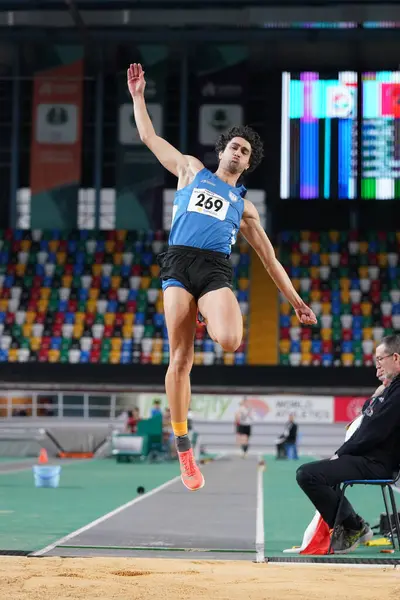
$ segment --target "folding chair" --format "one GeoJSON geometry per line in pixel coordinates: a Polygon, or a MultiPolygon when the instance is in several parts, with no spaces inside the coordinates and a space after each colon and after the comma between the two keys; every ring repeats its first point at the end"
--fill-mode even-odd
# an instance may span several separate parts
{"type": "MultiPolygon", "coordinates": [[[[400,551],[400,525],[394,492],[391,486],[396,484],[396,483],[400,478],[400,470],[396,473],[395,473],[392,479],[370,480],[350,480],[343,482],[340,499],[335,518],[334,531],[339,520],[344,499],[347,487],[351,487],[354,485],[372,485],[381,487],[384,502],[390,531],[393,549],[396,550],[396,547],[394,538],[396,531],[398,545],[400,551]],[[386,489],[388,489],[393,515],[394,527],[393,526],[386,494],[386,489]]],[[[328,554],[330,554],[332,545],[332,534],[328,554]]]]}

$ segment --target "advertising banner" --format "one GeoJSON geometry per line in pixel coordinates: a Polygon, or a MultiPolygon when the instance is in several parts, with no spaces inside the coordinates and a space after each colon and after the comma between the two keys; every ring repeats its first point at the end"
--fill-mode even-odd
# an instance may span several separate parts
{"type": "Polygon", "coordinates": [[[81,175],[83,83],[83,53],[80,47],[56,47],[52,53],[44,59],[47,63],[42,69],[36,72],[34,78],[32,112],[32,128],[30,162],[31,214],[31,228],[74,228],[77,224],[78,191],[81,175]]]}
{"type": "Polygon", "coordinates": [[[334,397],[334,423],[349,423],[359,415],[364,404],[368,397],[361,396],[363,397],[345,396],[334,397]]]}
{"type": "MultiPolygon", "coordinates": [[[[235,414],[242,400],[246,400],[246,406],[252,409],[254,422],[283,423],[287,421],[290,414],[294,413],[296,422],[301,423],[332,423],[334,418],[333,397],[329,396],[274,395],[269,396],[241,395],[236,396],[214,395],[200,395],[192,394],[191,407],[195,419],[234,423],[235,414]]],[[[148,419],[154,400],[160,400],[163,411],[167,405],[166,394],[138,394],[138,405],[141,416],[148,419]]]]}

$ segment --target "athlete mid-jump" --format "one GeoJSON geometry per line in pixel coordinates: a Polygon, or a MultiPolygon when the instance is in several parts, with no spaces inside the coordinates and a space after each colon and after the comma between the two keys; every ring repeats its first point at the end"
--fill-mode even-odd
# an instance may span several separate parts
{"type": "Polygon", "coordinates": [[[194,340],[197,310],[202,314],[211,338],[220,344],[225,351],[234,352],[242,342],[243,324],[240,308],[232,289],[232,269],[229,257],[239,229],[257,253],[269,275],[293,307],[300,322],[304,324],[315,324],[317,320],[314,314],[297,293],[284,269],[277,259],[272,245],[261,224],[258,212],[252,203],[245,198],[246,188],[236,184],[243,173],[254,169],[262,160],[263,146],[258,134],[248,127],[234,127],[226,134],[221,135],[216,146],[219,162],[216,172],[212,174],[196,157],[185,155],[156,134],[146,108],[144,93],[146,82],[141,64],[131,64],[128,70],[128,85],[133,101],[135,122],[141,139],[163,166],[179,179],[173,207],[173,215],[167,252],[159,256],[164,297],[164,310],[170,345],[170,361],[166,376],[166,392],[171,412],[171,420],[180,462],[182,481],[187,488],[194,491],[204,487],[204,479],[195,461],[188,436],[187,417],[191,394],[189,377],[194,357],[194,340]]]}

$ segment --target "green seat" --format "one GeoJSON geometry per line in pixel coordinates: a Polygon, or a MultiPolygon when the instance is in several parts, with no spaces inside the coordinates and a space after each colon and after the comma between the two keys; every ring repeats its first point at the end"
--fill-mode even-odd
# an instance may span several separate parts
{"type": "Polygon", "coordinates": [[[170,357],[169,352],[163,352],[162,359],[162,364],[164,365],[168,365],[169,363],[170,357]]]}
{"type": "Polygon", "coordinates": [[[55,275],[59,277],[61,277],[64,273],[64,266],[62,265],[56,265],[55,271],[55,275]]]}
{"type": "Polygon", "coordinates": [[[369,266],[369,259],[367,254],[359,254],[359,266],[369,266]]]}
{"type": "Polygon", "coordinates": [[[69,350],[72,342],[72,340],[68,338],[63,338],[61,344],[61,352],[66,352],[67,354],[69,350]]]}
{"type": "Polygon", "coordinates": [[[25,349],[30,349],[30,340],[27,338],[22,337],[20,341],[20,348],[25,349]]]}
{"type": "Polygon", "coordinates": [[[24,287],[28,289],[32,288],[33,282],[33,276],[29,275],[25,275],[23,279],[23,283],[24,287]]]}
{"type": "Polygon", "coordinates": [[[68,363],[69,361],[69,359],[68,350],[61,350],[60,354],[60,358],[59,359],[60,363],[68,363]]]}
{"type": "Polygon", "coordinates": [[[137,312],[142,313],[146,313],[147,311],[147,300],[145,301],[141,300],[141,301],[137,303],[137,312]]]}
{"type": "Polygon", "coordinates": [[[334,330],[332,330],[332,341],[335,342],[340,342],[342,339],[342,333],[340,329],[340,331],[336,329],[334,330]]]}
{"type": "Polygon", "coordinates": [[[120,275],[121,267],[120,265],[114,265],[112,269],[112,276],[118,276],[120,275]]]}
{"type": "Polygon", "coordinates": [[[77,275],[76,275],[74,277],[73,275],[72,286],[73,287],[79,289],[80,289],[81,285],[81,276],[77,275]]]}
{"type": "Polygon", "coordinates": [[[343,303],[341,306],[341,314],[344,315],[348,315],[352,314],[352,311],[351,304],[347,303],[343,303]]]}
{"type": "Polygon", "coordinates": [[[51,312],[55,312],[59,309],[58,308],[59,301],[55,299],[51,299],[49,302],[48,307],[48,311],[51,312]]]}
{"type": "Polygon", "coordinates": [[[101,347],[101,351],[102,353],[105,352],[109,353],[111,349],[111,340],[107,338],[106,338],[102,340],[101,347]]]}
{"type": "Polygon", "coordinates": [[[339,291],[340,289],[340,284],[339,280],[335,278],[336,279],[330,279],[330,286],[332,291],[339,291]]]}
{"type": "Polygon", "coordinates": [[[158,278],[152,278],[150,285],[150,289],[157,289],[161,288],[161,280],[158,278]]]}
{"type": "Polygon", "coordinates": [[[309,304],[311,300],[311,296],[310,291],[303,291],[301,295],[304,302],[308,304],[309,304]]]}
{"type": "Polygon", "coordinates": [[[94,262],[94,255],[92,254],[87,253],[85,256],[85,265],[87,266],[91,266],[94,262]]]}
{"type": "Polygon", "coordinates": [[[286,366],[290,366],[290,359],[289,354],[281,354],[280,357],[280,364],[286,366]]]}
{"type": "Polygon", "coordinates": [[[332,329],[336,329],[341,330],[341,321],[340,316],[336,315],[333,315],[332,318],[332,329]]]}
{"type": "Polygon", "coordinates": [[[100,313],[97,313],[95,319],[94,323],[97,324],[104,324],[104,315],[100,313]]]}
{"type": "Polygon", "coordinates": [[[364,316],[363,319],[362,324],[363,322],[363,328],[371,328],[373,325],[373,321],[372,316],[364,316]]]}
{"type": "Polygon", "coordinates": [[[347,267],[340,267],[339,270],[339,277],[342,278],[348,278],[349,276],[349,268],[347,267]]]}
{"type": "Polygon", "coordinates": [[[12,328],[12,336],[19,339],[22,335],[22,329],[20,325],[16,324],[14,324],[12,328]]]}
{"type": "Polygon", "coordinates": [[[86,301],[82,301],[82,300],[78,302],[78,307],[77,312],[81,312],[85,313],[86,311],[86,301]]]}
{"type": "Polygon", "coordinates": [[[100,363],[105,364],[109,363],[109,352],[101,352],[100,359],[100,363]]]}
{"type": "Polygon", "coordinates": [[[144,333],[143,337],[146,338],[153,338],[155,330],[155,329],[154,325],[145,325],[144,329],[144,333]]]}

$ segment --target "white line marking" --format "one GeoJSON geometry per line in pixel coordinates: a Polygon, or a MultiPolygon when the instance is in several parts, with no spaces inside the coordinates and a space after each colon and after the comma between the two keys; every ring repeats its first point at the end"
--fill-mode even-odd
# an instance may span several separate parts
{"type": "Polygon", "coordinates": [[[256,538],[255,542],[256,554],[256,562],[259,563],[265,562],[265,549],[264,526],[264,507],[263,484],[263,477],[264,467],[261,463],[264,459],[259,456],[259,462],[257,466],[257,493],[256,516],[256,538]]]}
{"type": "Polygon", "coordinates": [[[97,519],[67,535],[57,540],[53,543],[31,554],[31,556],[42,556],[71,539],[105,521],[136,504],[163,490],[180,480],[180,476],[177,476],[144,494],[135,498],[132,500],[97,519]]]}

